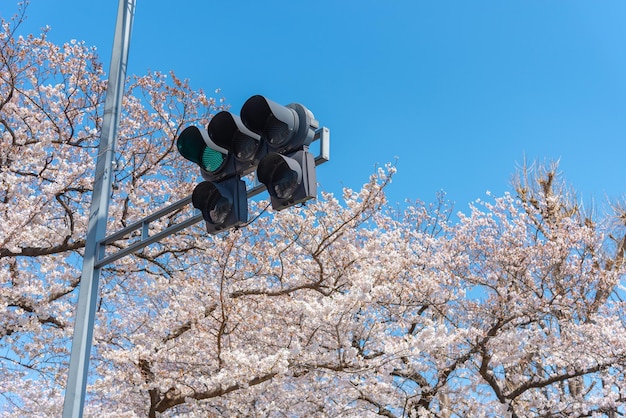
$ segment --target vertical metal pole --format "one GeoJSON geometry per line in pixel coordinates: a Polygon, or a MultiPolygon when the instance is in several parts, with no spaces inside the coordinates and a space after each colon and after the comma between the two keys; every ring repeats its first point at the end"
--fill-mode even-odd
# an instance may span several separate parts
{"type": "Polygon", "coordinates": [[[105,102],[104,115],[96,166],[93,193],[90,211],[83,267],[79,291],[67,384],[65,393],[63,418],[82,418],[87,381],[95,315],[98,298],[100,268],[94,268],[101,252],[98,242],[105,238],[112,179],[112,164],[115,152],[117,127],[121,109],[131,32],[135,8],[135,0],[119,0],[117,19],[105,102]]]}

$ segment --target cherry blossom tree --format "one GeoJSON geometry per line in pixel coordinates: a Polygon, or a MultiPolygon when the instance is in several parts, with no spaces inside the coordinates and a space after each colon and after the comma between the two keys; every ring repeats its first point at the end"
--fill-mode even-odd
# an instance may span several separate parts
{"type": "MultiPolygon", "coordinates": [[[[496,417],[625,416],[626,317],[623,303],[626,242],[626,205],[615,203],[613,213],[601,216],[586,211],[564,182],[555,165],[521,167],[510,193],[475,201],[468,210],[455,213],[442,194],[431,205],[420,201],[397,206],[386,201],[385,190],[396,169],[390,165],[376,170],[360,190],[344,189],[342,197],[322,192],[316,201],[274,214],[265,201],[250,201],[250,223],[244,228],[209,237],[199,224],[108,266],[103,273],[85,415],[102,417],[213,416],[496,417]]],[[[57,47],[42,36],[17,36],[22,14],[10,21],[2,21],[0,83],[0,218],[0,403],[3,416],[58,416],[61,412],[94,166],[106,82],[94,51],[78,41],[57,47]]],[[[205,124],[223,105],[174,76],[154,73],[129,79],[121,124],[109,230],[119,229],[161,207],[188,195],[196,180],[196,170],[173,151],[176,135],[188,124],[205,124]]],[[[153,227],[158,229],[184,215],[177,213],[153,227]]]]}

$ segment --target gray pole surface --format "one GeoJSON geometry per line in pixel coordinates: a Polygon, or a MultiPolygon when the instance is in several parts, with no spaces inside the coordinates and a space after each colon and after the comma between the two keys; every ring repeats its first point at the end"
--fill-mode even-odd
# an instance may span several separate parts
{"type": "Polygon", "coordinates": [[[102,250],[100,241],[105,238],[112,181],[112,164],[116,147],[116,136],[124,89],[131,32],[135,9],[135,0],[119,0],[117,19],[105,103],[103,123],[97,159],[92,199],[90,210],[82,274],[80,283],[68,377],[65,394],[63,413],[64,418],[82,418],[87,381],[96,307],[98,299],[100,269],[95,266],[102,250]]]}

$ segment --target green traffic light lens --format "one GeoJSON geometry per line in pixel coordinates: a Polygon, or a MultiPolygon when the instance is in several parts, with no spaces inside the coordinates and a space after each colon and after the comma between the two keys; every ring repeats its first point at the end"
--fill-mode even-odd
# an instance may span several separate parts
{"type": "Polygon", "coordinates": [[[212,172],[218,170],[221,166],[224,160],[224,155],[220,152],[207,147],[206,146],[202,153],[202,165],[207,171],[212,172]]]}
{"type": "Polygon", "coordinates": [[[212,173],[220,169],[226,157],[221,152],[207,146],[204,136],[206,136],[201,129],[195,126],[189,126],[182,131],[176,142],[177,147],[181,155],[188,160],[193,162],[201,166],[205,170],[212,173]]]}

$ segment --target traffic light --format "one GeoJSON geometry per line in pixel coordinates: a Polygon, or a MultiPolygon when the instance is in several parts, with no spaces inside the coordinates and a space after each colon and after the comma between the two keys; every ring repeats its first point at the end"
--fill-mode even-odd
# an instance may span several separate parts
{"type": "Polygon", "coordinates": [[[239,117],[226,111],[222,111],[215,115],[211,120],[207,128],[209,136],[214,143],[228,152],[232,154],[234,158],[235,170],[239,175],[243,175],[253,172],[263,154],[259,152],[262,144],[260,136],[246,128],[239,117]]]}
{"type": "Polygon", "coordinates": [[[241,110],[241,120],[247,128],[261,136],[266,142],[271,151],[283,154],[298,150],[303,146],[308,146],[313,139],[318,123],[308,109],[299,104],[280,105],[260,95],[256,95],[248,99],[244,104],[241,110]]]}
{"type": "Polygon", "coordinates": [[[192,203],[194,207],[200,210],[206,223],[207,231],[212,234],[241,225],[246,223],[248,214],[246,188],[244,181],[237,177],[229,177],[219,182],[204,181],[197,185],[192,194],[192,203]]]}
{"type": "Polygon", "coordinates": [[[177,140],[177,147],[181,155],[185,158],[197,164],[201,169],[202,176],[207,180],[218,180],[227,176],[231,176],[235,174],[234,168],[228,157],[228,151],[214,143],[210,139],[206,131],[194,126],[189,126],[182,131],[177,140]]]}
{"type": "Polygon", "coordinates": [[[313,155],[309,152],[305,150],[301,150],[287,156],[277,153],[270,153],[259,163],[257,171],[258,180],[266,186],[271,198],[272,207],[276,210],[281,210],[316,197],[316,187],[315,164],[313,155]]]}
{"type": "Polygon", "coordinates": [[[207,231],[212,234],[241,225],[246,224],[248,212],[246,188],[245,183],[237,173],[232,156],[227,150],[219,146],[212,141],[206,131],[194,126],[189,126],[182,131],[177,140],[177,148],[182,156],[198,165],[205,180],[196,186],[192,194],[192,203],[194,207],[200,210],[206,223],[207,231]]]}
{"type": "Polygon", "coordinates": [[[257,178],[268,190],[273,208],[278,211],[316,197],[316,162],[308,147],[314,139],[319,125],[310,111],[301,104],[280,105],[260,95],[256,95],[248,99],[243,106],[239,116],[223,111],[215,115],[204,130],[191,125],[182,132],[177,140],[177,147],[182,156],[198,165],[205,181],[197,185],[192,194],[192,205],[201,211],[209,233],[213,234],[234,227],[247,223],[247,192],[245,184],[241,177],[257,170],[257,178]]]}
{"type": "Polygon", "coordinates": [[[281,210],[310,199],[316,197],[316,184],[315,163],[313,155],[307,150],[314,137],[316,130],[319,126],[312,113],[306,108],[299,104],[280,105],[262,96],[256,95],[247,100],[241,110],[241,119],[244,125],[251,131],[259,135],[266,147],[265,154],[259,160],[257,171],[257,179],[266,186],[271,199],[272,207],[276,210],[281,210]]]}

